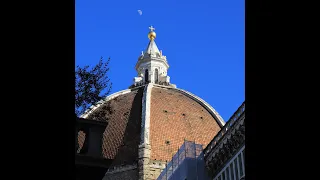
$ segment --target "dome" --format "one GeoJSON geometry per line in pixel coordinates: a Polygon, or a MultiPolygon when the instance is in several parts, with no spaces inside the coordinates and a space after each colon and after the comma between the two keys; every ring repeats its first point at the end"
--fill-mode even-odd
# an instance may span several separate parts
{"type": "MultiPolygon", "coordinates": [[[[145,85],[129,89],[112,94],[81,117],[99,121],[108,121],[108,125],[104,131],[103,140],[103,156],[108,159],[113,159],[113,166],[136,163],[138,161],[139,147],[142,141],[146,141],[151,145],[150,158],[153,160],[170,161],[172,157],[185,140],[194,141],[198,144],[202,144],[204,149],[218,132],[224,124],[223,120],[217,112],[207,103],[198,97],[184,90],[176,88],[149,83],[145,85]]],[[[83,145],[85,135],[80,133],[78,137],[79,145],[79,150],[83,145]]]]}

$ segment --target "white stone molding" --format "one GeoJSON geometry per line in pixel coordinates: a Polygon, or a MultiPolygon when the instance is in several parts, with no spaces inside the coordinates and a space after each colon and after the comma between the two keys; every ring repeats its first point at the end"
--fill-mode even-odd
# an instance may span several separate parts
{"type": "Polygon", "coordinates": [[[151,96],[151,92],[153,85],[154,84],[150,83],[146,85],[144,89],[142,101],[142,113],[141,134],[140,144],[150,144],[150,139],[149,141],[150,134],[149,136],[150,130],[150,114],[151,96]]]}
{"type": "Polygon", "coordinates": [[[110,95],[105,98],[106,99],[101,100],[94,105],[93,105],[80,116],[82,118],[86,118],[99,107],[106,102],[111,100],[121,95],[129,93],[137,88],[131,88],[133,89],[128,89],[117,92],[110,95]]]}

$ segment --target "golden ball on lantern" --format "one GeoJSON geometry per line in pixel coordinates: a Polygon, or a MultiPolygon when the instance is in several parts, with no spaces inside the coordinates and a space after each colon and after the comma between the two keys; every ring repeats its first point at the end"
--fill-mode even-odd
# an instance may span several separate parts
{"type": "Polygon", "coordinates": [[[148,37],[151,41],[152,40],[156,38],[156,33],[153,31],[152,31],[148,33],[148,37]]]}

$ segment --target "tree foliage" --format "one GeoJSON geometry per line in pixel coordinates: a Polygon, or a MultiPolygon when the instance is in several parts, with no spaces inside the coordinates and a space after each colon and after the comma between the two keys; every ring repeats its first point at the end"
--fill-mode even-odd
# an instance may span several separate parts
{"type": "Polygon", "coordinates": [[[102,56],[99,61],[96,65],[91,68],[88,66],[81,67],[79,66],[76,67],[75,76],[76,74],[75,85],[75,112],[77,116],[79,116],[84,113],[88,108],[89,110],[91,106],[107,96],[111,92],[112,84],[107,74],[109,70],[108,66],[110,61],[110,57],[105,63],[102,56]]]}

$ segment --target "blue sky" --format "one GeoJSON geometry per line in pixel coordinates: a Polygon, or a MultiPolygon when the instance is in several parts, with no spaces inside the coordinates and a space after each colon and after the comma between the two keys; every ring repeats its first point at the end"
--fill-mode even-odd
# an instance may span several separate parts
{"type": "Polygon", "coordinates": [[[137,74],[134,68],[138,57],[147,46],[148,40],[147,35],[149,31],[148,26],[153,25],[158,36],[155,41],[158,47],[167,58],[170,67],[168,71],[171,83],[176,84],[178,88],[186,90],[202,98],[218,111],[226,122],[244,100],[245,92],[244,40],[244,23],[245,15],[244,0],[163,0],[159,1],[135,0],[76,0],[75,6],[76,16],[76,27],[75,31],[76,39],[75,45],[76,65],[84,66],[97,64],[101,55],[105,58],[111,57],[109,77],[113,83],[112,93],[128,88],[137,74]],[[142,10],[142,15],[139,15],[138,10],[142,10]]]}

